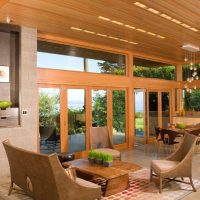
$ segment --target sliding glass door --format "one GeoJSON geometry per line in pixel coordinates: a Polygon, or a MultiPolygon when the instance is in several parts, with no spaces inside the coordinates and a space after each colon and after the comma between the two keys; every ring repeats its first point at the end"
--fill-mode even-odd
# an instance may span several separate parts
{"type": "Polygon", "coordinates": [[[125,90],[113,90],[112,93],[112,115],[113,139],[113,143],[116,144],[121,144],[125,143],[126,139],[126,94],[125,90]]]}
{"type": "Polygon", "coordinates": [[[49,154],[55,152],[60,152],[60,90],[57,88],[39,88],[39,123],[40,143],[40,152],[42,153],[49,154]]]}
{"type": "Polygon", "coordinates": [[[93,88],[92,93],[92,125],[93,127],[102,126],[107,126],[107,91],[105,90],[98,89],[94,90],[93,88]]]}
{"type": "Polygon", "coordinates": [[[85,90],[83,89],[67,89],[67,94],[68,102],[67,100],[68,110],[68,152],[73,152],[82,151],[86,149],[85,141],[86,127],[86,114],[85,95],[85,90]]]}
{"type": "Polygon", "coordinates": [[[155,127],[167,127],[170,122],[171,122],[170,117],[170,99],[171,93],[168,91],[149,91],[148,94],[148,128],[149,126],[148,132],[148,136],[151,137],[155,137],[155,127]]]}
{"type": "Polygon", "coordinates": [[[158,92],[149,92],[148,97],[149,114],[149,137],[155,137],[155,127],[158,127],[158,116],[159,118],[158,113],[158,92]]]}
{"type": "Polygon", "coordinates": [[[139,141],[140,142],[146,143],[146,97],[145,99],[146,93],[144,89],[135,89],[134,92],[134,100],[135,104],[134,108],[135,112],[134,122],[135,134],[135,140],[139,141]]]}

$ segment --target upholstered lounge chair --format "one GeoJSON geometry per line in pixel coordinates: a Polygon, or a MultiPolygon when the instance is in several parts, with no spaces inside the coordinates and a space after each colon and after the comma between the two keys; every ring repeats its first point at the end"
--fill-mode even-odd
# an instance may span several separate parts
{"type": "Polygon", "coordinates": [[[24,192],[33,197],[33,199],[40,200],[92,200],[101,198],[101,187],[97,185],[79,178],[72,179],[65,171],[61,165],[56,154],[46,155],[39,154],[16,147],[10,144],[11,143],[7,140],[3,142],[3,144],[6,151],[10,167],[11,177],[11,184],[9,192],[9,196],[13,188],[13,184],[15,184],[21,188],[24,192]]]}
{"type": "Polygon", "coordinates": [[[151,162],[151,166],[150,179],[152,180],[153,171],[159,178],[160,185],[159,187],[159,191],[161,194],[162,190],[162,180],[165,178],[175,181],[191,184],[193,191],[196,191],[192,181],[192,156],[196,142],[197,138],[196,136],[189,134],[185,134],[182,142],[177,150],[173,153],[165,160],[152,160],[151,162]],[[179,177],[183,178],[185,177],[189,177],[190,181],[190,183],[181,181],[182,180],[177,180],[175,179],[179,177]]]}
{"type": "Polygon", "coordinates": [[[105,153],[112,154],[114,159],[121,159],[121,155],[120,151],[119,151],[115,149],[114,148],[113,144],[110,137],[109,132],[107,127],[91,127],[90,130],[90,143],[91,149],[93,149],[95,151],[105,153]]]}

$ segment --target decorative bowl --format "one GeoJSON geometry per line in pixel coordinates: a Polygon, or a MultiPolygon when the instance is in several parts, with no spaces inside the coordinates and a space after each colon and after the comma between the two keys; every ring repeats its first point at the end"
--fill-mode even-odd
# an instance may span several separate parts
{"type": "Polygon", "coordinates": [[[182,123],[177,123],[176,126],[176,128],[183,129],[186,127],[186,124],[182,123]]]}
{"type": "Polygon", "coordinates": [[[8,101],[0,101],[0,107],[1,109],[5,109],[11,106],[12,104],[12,102],[8,101]]]}

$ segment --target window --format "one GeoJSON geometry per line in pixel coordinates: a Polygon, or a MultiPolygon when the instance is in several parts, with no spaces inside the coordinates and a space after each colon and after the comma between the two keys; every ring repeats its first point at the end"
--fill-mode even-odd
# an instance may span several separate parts
{"type": "Polygon", "coordinates": [[[197,90],[192,90],[192,92],[191,93],[187,92],[185,91],[187,90],[183,90],[183,95],[184,109],[187,111],[200,111],[200,89],[195,89],[197,90]]]}
{"type": "Polygon", "coordinates": [[[171,65],[169,64],[161,63],[153,61],[138,58],[134,58],[134,65],[133,72],[134,76],[138,77],[151,78],[156,78],[168,80],[175,80],[176,78],[176,66],[171,65]]]}
{"type": "Polygon", "coordinates": [[[125,56],[111,53],[94,50],[77,47],[70,46],[61,44],[52,43],[44,41],[38,41],[38,50],[37,57],[38,55],[37,63],[37,67],[64,70],[81,71],[97,73],[111,74],[120,75],[125,75],[126,73],[125,56]]]}

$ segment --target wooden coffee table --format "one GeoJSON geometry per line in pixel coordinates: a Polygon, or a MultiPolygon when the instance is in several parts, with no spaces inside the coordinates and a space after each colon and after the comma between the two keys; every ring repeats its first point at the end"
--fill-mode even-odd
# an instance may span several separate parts
{"type": "Polygon", "coordinates": [[[86,159],[78,159],[69,162],[65,162],[61,164],[65,167],[67,167],[70,165],[75,166],[76,170],[81,172],[82,173],[90,175],[97,177],[100,177],[106,180],[106,185],[105,190],[103,195],[105,196],[109,196],[113,194],[115,194],[124,190],[128,188],[129,186],[129,179],[128,172],[132,171],[136,171],[142,168],[139,165],[118,160],[114,161],[112,166],[110,167],[105,167],[102,165],[92,164],[86,159]]]}

